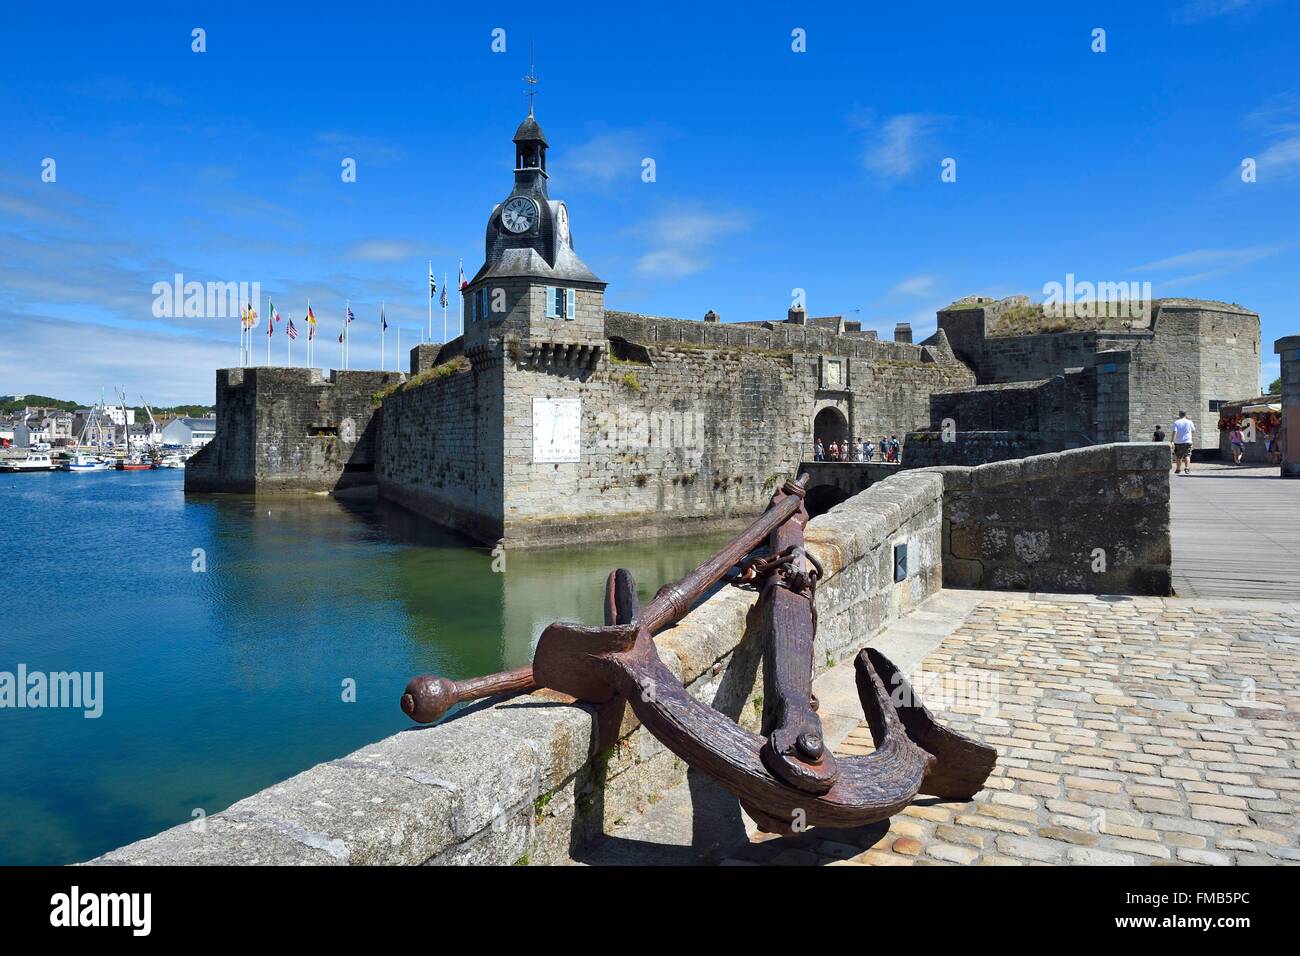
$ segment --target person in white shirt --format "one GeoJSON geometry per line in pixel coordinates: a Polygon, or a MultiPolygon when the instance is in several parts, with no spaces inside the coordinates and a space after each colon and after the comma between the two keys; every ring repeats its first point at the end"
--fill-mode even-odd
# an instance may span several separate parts
{"type": "Polygon", "coordinates": [[[1180,410],[1179,417],[1172,425],[1172,441],[1174,456],[1174,468],[1175,474],[1183,473],[1190,474],[1190,470],[1193,435],[1196,429],[1194,423],[1188,418],[1184,410],[1180,410]]]}

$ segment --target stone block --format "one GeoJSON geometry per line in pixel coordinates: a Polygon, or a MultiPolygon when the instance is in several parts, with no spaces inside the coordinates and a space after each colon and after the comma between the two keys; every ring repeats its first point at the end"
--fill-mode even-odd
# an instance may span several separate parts
{"type": "Polygon", "coordinates": [[[994,462],[974,468],[972,474],[972,491],[979,492],[1015,483],[1022,481],[1022,461],[1018,459],[994,462]]]}
{"type": "Polygon", "coordinates": [[[1122,471],[1170,471],[1172,460],[1172,452],[1168,443],[1134,442],[1115,444],[1116,467],[1122,471]]]}

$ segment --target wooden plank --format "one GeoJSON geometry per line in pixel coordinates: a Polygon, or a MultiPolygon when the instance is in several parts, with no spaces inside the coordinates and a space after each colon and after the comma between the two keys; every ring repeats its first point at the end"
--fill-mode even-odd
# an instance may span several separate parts
{"type": "Polygon", "coordinates": [[[1300,481],[1279,478],[1276,467],[1239,467],[1216,464],[1201,464],[1188,476],[1171,476],[1171,530],[1173,587],[1180,597],[1237,597],[1295,601],[1300,593],[1300,487],[1300,481]]]}

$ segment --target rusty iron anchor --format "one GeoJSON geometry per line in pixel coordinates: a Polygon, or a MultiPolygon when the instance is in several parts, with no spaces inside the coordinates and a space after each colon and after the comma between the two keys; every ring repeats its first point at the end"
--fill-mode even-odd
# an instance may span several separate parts
{"type": "Polygon", "coordinates": [[[794,833],[808,826],[856,827],[888,818],[921,794],[956,800],[968,800],[982,788],[996,761],[996,752],[940,725],[926,709],[896,666],[877,650],[868,647],[855,658],[856,688],[877,749],[865,756],[835,757],[826,747],[811,685],[813,642],[816,632],[815,589],[823,568],[804,548],[803,534],[808,518],[803,501],[807,475],[778,489],[765,513],[711,558],[675,584],[664,585],[645,609],[640,608],[632,574],[620,568],[607,577],[603,628],[557,621],[544,629],[531,666],[459,682],[426,674],[412,679],[401,699],[402,710],[418,722],[433,722],[457,703],[500,693],[547,688],[599,705],[621,717],[621,700],[669,750],[731,792],[760,827],[774,833],[794,833]],[[753,734],[690,694],[659,657],[652,635],[686,615],[693,603],[737,566],[736,580],[762,584],[755,611],[764,643],[764,701],[761,734],[753,734]],[[765,537],[767,554],[750,554],[765,537]]]}

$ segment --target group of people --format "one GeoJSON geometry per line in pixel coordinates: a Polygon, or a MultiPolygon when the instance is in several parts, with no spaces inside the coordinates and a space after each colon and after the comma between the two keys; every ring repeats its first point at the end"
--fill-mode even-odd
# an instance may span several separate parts
{"type": "MultiPolygon", "coordinates": [[[[1178,419],[1172,423],[1172,439],[1174,474],[1190,474],[1191,470],[1193,437],[1196,431],[1195,423],[1188,418],[1185,410],[1180,410],[1178,419]]],[[[1228,435],[1234,463],[1240,465],[1243,460],[1246,435],[1239,425],[1233,427],[1228,435]]],[[[1275,464],[1281,464],[1281,445],[1273,435],[1265,435],[1266,450],[1275,464]]],[[[1168,439],[1162,426],[1157,425],[1152,440],[1159,443],[1163,443],[1168,439]]]]}
{"type": "Polygon", "coordinates": [[[880,462],[899,462],[901,453],[901,444],[896,436],[882,437],[878,446],[872,443],[869,439],[856,442],[842,441],[833,441],[826,447],[820,439],[815,440],[814,451],[814,461],[860,462],[869,462],[875,460],[878,452],[880,462]]]}

